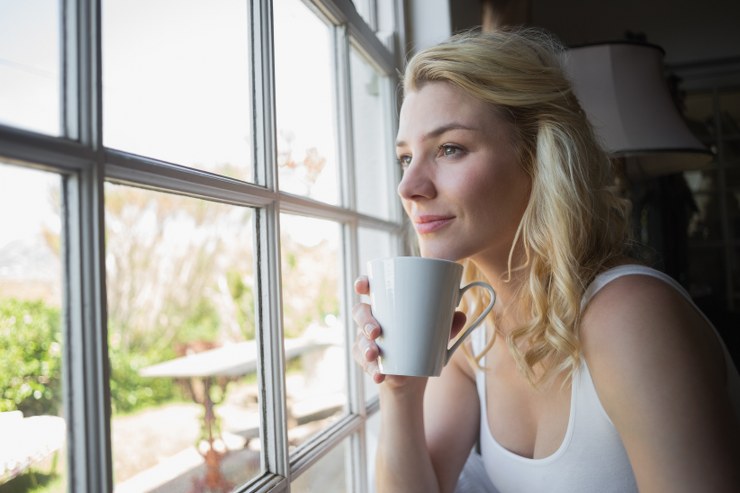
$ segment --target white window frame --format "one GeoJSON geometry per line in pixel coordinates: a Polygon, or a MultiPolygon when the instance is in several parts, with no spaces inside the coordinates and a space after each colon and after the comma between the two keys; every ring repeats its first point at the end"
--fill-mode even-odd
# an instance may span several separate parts
{"type": "Polygon", "coordinates": [[[393,169],[388,187],[392,190],[400,177],[392,156],[392,140],[395,128],[396,89],[401,47],[405,44],[402,0],[372,0],[372,28],[359,16],[350,0],[302,0],[332,25],[334,39],[338,112],[341,205],[336,206],[281,192],[278,185],[275,128],[274,58],[272,36],[272,0],[250,0],[253,74],[254,185],[102,146],[101,0],[62,0],[63,31],[62,138],[54,137],[0,125],[0,158],[21,161],[63,175],[63,222],[66,242],[63,256],[66,347],[64,356],[65,406],[68,434],[70,491],[85,493],[113,492],[110,428],[111,409],[108,366],[104,224],[104,183],[108,181],[255,208],[258,327],[261,367],[259,374],[262,420],[262,461],[266,473],[237,490],[241,492],[290,491],[290,483],[348,437],[350,445],[351,492],[367,492],[366,419],[378,410],[378,401],[365,399],[363,374],[351,360],[350,349],[355,330],[349,315],[356,300],[351,282],[359,273],[358,228],[369,228],[386,232],[394,238],[394,254],[403,251],[403,224],[401,206],[394,200],[389,221],[356,212],[353,166],[349,58],[350,46],[363,53],[387,79],[388,135],[388,163],[393,169]],[[291,453],[288,449],[280,275],[280,214],[286,212],[335,221],[341,225],[343,236],[342,252],[345,271],[341,304],[346,336],[349,414],[291,453]]]}

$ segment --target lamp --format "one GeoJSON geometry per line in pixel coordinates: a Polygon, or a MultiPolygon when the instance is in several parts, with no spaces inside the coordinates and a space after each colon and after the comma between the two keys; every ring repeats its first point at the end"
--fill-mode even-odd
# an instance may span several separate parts
{"type": "Polygon", "coordinates": [[[674,104],[662,72],[663,49],[656,45],[626,41],[622,42],[591,44],[568,49],[565,65],[576,95],[601,141],[613,158],[624,158],[628,174],[649,177],[705,168],[711,162],[711,153],[691,132],[674,104]]]}

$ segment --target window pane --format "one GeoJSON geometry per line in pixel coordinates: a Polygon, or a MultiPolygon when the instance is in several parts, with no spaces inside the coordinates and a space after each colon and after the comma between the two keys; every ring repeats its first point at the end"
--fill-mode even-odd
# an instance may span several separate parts
{"type": "Polygon", "coordinates": [[[28,1],[0,0],[0,89],[0,123],[19,127],[53,135],[61,135],[60,99],[60,19],[59,6],[61,2],[54,0],[36,0],[28,1]]]}
{"type": "Polygon", "coordinates": [[[38,491],[37,485],[44,485],[44,492],[68,492],[65,420],[63,414],[63,338],[61,249],[63,241],[61,214],[60,176],[13,166],[0,162],[0,211],[4,211],[0,233],[0,486],[1,491],[25,492],[38,491]],[[23,211],[21,215],[7,211],[23,211]]]}
{"type": "Polygon", "coordinates": [[[334,204],[339,202],[338,177],[336,155],[334,70],[330,28],[305,6],[302,0],[283,0],[273,3],[275,22],[275,70],[279,180],[281,190],[334,204]]]}
{"type": "Polygon", "coordinates": [[[310,468],[298,477],[291,485],[291,493],[312,493],[316,492],[327,493],[345,493],[351,490],[350,480],[351,476],[347,470],[347,465],[349,461],[350,446],[350,438],[346,438],[337,446],[329,452],[310,468]]]}
{"type": "Polygon", "coordinates": [[[714,118],[715,98],[712,92],[706,92],[704,93],[695,93],[687,95],[685,102],[685,115],[692,131],[707,145],[715,145],[716,131],[714,123],[714,118]]]}
{"type": "Polygon", "coordinates": [[[740,187],[740,89],[719,93],[719,101],[722,137],[723,141],[722,146],[722,159],[725,165],[728,169],[728,186],[735,187],[740,187]]]}
{"type": "Polygon", "coordinates": [[[387,86],[387,81],[353,48],[350,55],[351,83],[352,87],[353,139],[356,192],[358,211],[383,218],[390,218],[390,201],[396,199],[391,178],[392,169],[392,156],[388,139],[388,125],[391,120],[387,111],[386,97],[383,93],[387,86]]]}
{"type": "Polygon", "coordinates": [[[722,232],[719,209],[718,174],[716,170],[697,171],[685,172],[684,177],[692,193],[695,207],[690,215],[688,229],[689,238],[693,240],[720,240],[722,232]]]}
{"type": "MultiPolygon", "coordinates": [[[[386,232],[365,228],[359,228],[358,233],[359,248],[360,270],[361,274],[367,275],[367,262],[373,259],[391,256],[393,251],[391,242],[392,236],[386,232]]],[[[377,384],[366,374],[364,374],[364,380],[365,395],[368,400],[378,395],[377,384]]],[[[368,296],[362,296],[361,301],[369,304],[370,301],[368,296]]]]}
{"type": "Polygon", "coordinates": [[[287,390],[289,421],[289,438],[292,445],[297,445],[333,422],[346,411],[347,393],[344,336],[340,311],[341,262],[339,225],[328,221],[284,214],[281,217],[281,237],[284,321],[287,368],[287,390]]]}
{"type": "Polygon", "coordinates": [[[717,306],[723,306],[727,297],[725,276],[723,274],[727,272],[722,246],[705,246],[703,247],[696,247],[691,250],[689,258],[689,284],[688,289],[694,300],[704,309],[708,304],[712,307],[710,311],[716,310],[717,306]]]}
{"type": "Polygon", "coordinates": [[[104,143],[108,146],[244,180],[251,180],[253,175],[252,154],[251,103],[248,19],[248,3],[240,0],[209,1],[205,0],[102,0],[104,143]]]}
{"type": "Polygon", "coordinates": [[[207,492],[221,486],[241,484],[260,473],[259,398],[254,370],[256,365],[252,209],[106,183],[106,260],[111,378],[113,464],[116,492],[182,492],[197,484],[207,492]]]}
{"type": "Polygon", "coordinates": [[[368,481],[368,492],[375,492],[375,471],[376,455],[380,430],[380,413],[378,412],[369,417],[366,422],[365,432],[366,446],[367,473],[368,481]]]}

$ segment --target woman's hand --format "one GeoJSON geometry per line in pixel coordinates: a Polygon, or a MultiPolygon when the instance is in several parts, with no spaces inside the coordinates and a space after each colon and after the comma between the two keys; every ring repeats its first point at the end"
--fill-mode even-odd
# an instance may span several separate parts
{"type": "MultiPolygon", "coordinates": [[[[353,317],[358,329],[356,338],[352,350],[354,359],[372,379],[376,383],[385,382],[396,388],[404,385],[410,380],[419,380],[419,378],[390,375],[385,375],[380,372],[378,361],[380,351],[375,341],[381,335],[382,330],[378,322],[372,315],[370,305],[363,303],[358,303],[353,309],[353,317]]],[[[465,314],[461,312],[455,312],[451,333],[451,339],[464,327],[466,319],[465,314]]],[[[369,295],[369,284],[367,276],[361,276],[356,281],[354,285],[355,292],[360,295],[369,295]]]]}
{"type": "MultiPolygon", "coordinates": [[[[372,315],[370,305],[363,303],[358,303],[353,309],[353,317],[355,322],[358,327],[357,335],[353,347],[353,356],[355,360],[372,379],[376,383],[380,383],[386,380],[386,375],[381,374],[379,368],[378,359],[380,352],[375,340],[381,335],[381,329],[379,324],[372,315]]],[[[361,276],[356,281],[354,285],[355,292],[360,295],[369,295],[369,284],[367,276],[361,276]]]]}

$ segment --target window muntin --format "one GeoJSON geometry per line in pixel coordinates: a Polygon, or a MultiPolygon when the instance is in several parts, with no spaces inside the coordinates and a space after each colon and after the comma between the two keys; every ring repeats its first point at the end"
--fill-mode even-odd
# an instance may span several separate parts
{"type": "Polygon", "coordinates": [[[31,470],[39,484],[47,484],[56,492],[68,492],[67,457],[64,383],[65,352],[61,259],[65,242],[62,226],[62,178],[57,174],[11,165],[0,160],[0,211],[4,211],[0,233],[0,437],[0,486],[4,483],[14,491],[25,491],[32,486],[26,479],[31,470]],[[13,215],[8,211],[24,211],[13,215]]]}
{"type": "Polygon", "coordinates": [[[253,181],[253,140],[251,122],[250,60],[248,3],[237,0],[211,2],[204,0],[102,0],[104,145],[110,147],[247,181],[253,181]]]}
{"type": "Polygon", "coordinates": [[[375,27],[375,11],[374,13],[375,5],[375,0],[352,0],[358,13],[369,26],[374,29],[375,27]]]}
{"type": "Polygon", "coordinates": [[[209,486],[243,484],[260,473],[260,395],[256,382],[257,361],[252,228],[253,214],[251,209],[114,184],[106,184],[106,266],[108,302],[109,356],[111,363],[112,438],[115,490],[159,488],[163,493],[185,491],[193,481],[209,486]]]}
{"type": "Polygon", "coordinates": [[[277,141],[279,184],[281,190],[332,204],[339,204],[339,176],[337,159],[336,116],[336,88],[334,82],[334,59],[332,53],[332,29],[300,0],[282,0],[273,4],[275,23],[275,78],[277,141]]]}
{"type": "Polygon", "coordinates": [[[0,88],[0,123],[56,136],[61,134],[60,31],[60,2],[52,0],[38,0],[31,2],[17,2],[10,0],[0,0],[0,88]]]}

